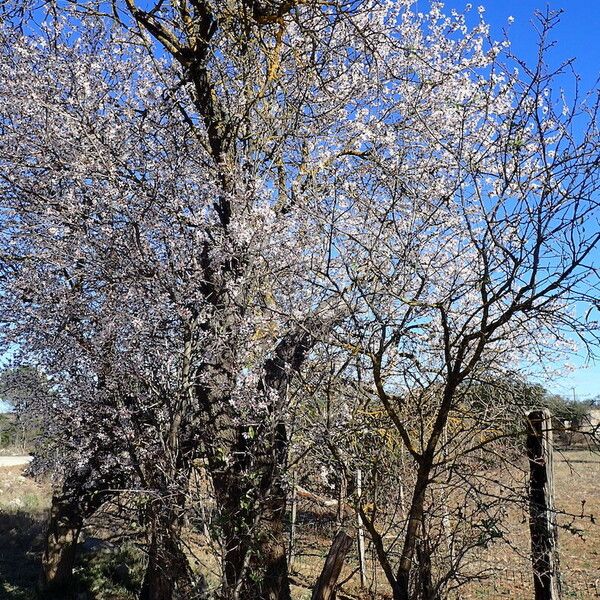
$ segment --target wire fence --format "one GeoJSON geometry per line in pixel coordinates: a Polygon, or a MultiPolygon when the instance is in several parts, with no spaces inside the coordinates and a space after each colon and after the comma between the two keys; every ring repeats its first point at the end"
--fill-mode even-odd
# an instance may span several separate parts
{"type": "MultiPolygon", "coordinates": [[[[367,535],[364,536],[364,566],[361,574],[361,569],[358,521],[354,511],[346,511],[341,518],[337,502],[330,500],[326,506],[324,499],[314,495],[312,500],[308,491],[300,489],[302,493],[294,495],[299,501],[290,512],[290,564],[293,584],[298,588],[294,596],[301,600],[310,600],[310,590],[319,576],[332,540],[341,524],[356,535],[354,546],[347,555],[339,581],[338,600],[392,600],[391,590],[384,573],[379,565],[375,551],[367,535]]],[[[525,554],[514,559],[515,568],[501,568],[499,563],[486,579],[471,582],[453,592],[447,592],[444,600],[531,600],[534,596],[531,565],[525,554]]],[[[562,600],[591,600],[600,598],[600,563],[586,572],[563,572],[562,577],[562,600]]]]}

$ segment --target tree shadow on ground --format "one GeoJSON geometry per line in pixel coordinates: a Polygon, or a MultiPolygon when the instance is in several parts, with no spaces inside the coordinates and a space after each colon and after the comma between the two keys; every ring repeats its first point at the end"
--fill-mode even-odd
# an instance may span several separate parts
{"type": "Polygon", "coordinates": [[[36,598],[36,590],[39,579],[43,546],[43,539],[46,526],[46,515],[20,512],[11,513],[0,511],[0,600],[28,600],[36,598]]]}

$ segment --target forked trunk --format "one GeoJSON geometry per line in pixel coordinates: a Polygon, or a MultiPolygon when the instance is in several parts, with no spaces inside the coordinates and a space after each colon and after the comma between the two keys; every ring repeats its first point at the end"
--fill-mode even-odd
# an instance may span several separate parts
{"type": "MultiPolygon", "coordinates": [[[[417,587],[425,588],[424,593],[429,595],[428,588],[435,599],[435,589],[432,582],[430,558],[430,551],[428,550],[415,560],[421,533],[425,542],[427,538],[426,532],[422,529],[425,515],[425,500],[427,491],[431,482],[431,476],[434,464],[435,453],[446,426],[458,382],[454,381],[447,384],[441,405],[424,452],[420,456],[418,463],[417,475],[409,511],[405,537],[399,566],[393,591],[393,600],[433,600],[428,597],[418,598],[421,593],[416,591],[417,598],[411,597],[415,595],[411,593],[411,583],[418,579],[417,587]]],[[[421,545],[421,552],[426,548],[421,545]]]]}
{"type": "Polygon", "coordinates": [[[419,530],[423,517],[425,494],[429,472],[428,468],[421,465],[419,469],[411,506],[409,513],[407,528],[404,544],[399,567],[393,592],[393,596],[394,600],[417,600],[411,597],[411,581],[415,572],[415,554],[419,537],[419,530]]]}

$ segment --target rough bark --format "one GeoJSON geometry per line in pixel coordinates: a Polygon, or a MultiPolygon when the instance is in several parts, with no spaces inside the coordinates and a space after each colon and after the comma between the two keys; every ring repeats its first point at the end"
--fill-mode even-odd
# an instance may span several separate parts
{"type": "Polygon", "coordinates": [[[73,570],[78,539],[83,523],[83,517],[71,495],[61,493],[53,496],[45,550],[42,559],[42,579],[41,583],[43,589],[59,591],[68,589],[72,582],[73,570]]]}
{"type": "MultiPolygon", "coordinates": [[[[287,488],[284,477],[287,462],[288,442],[285,421],[285,408],[287,400],[287,387],[302,363],[314,340],[302,329],[282,338],[271,357],[265,361],[264,375],[257,390],[257,396],[272,398],[268,406],[268,414],[260,425],[251,431],[245,427],[229,428],[234,434],[227,433],[227,427],[213,428],[212,443],[207,444],[209,467],[220,512],[221,535],[224,548],[223,567],[224,577],[222,597],[238,600],[290,600],[290,593],[286,547],[285,512],[287,501],[287,488]],[[225,462],[218,450],[227,447],[230,459],[225,462]],[[221,446],[215,445],[214,440],[221,440],[221,446]]],[[[207,413],[227,402],[205,402],[207,413]]]]}
{"type": "Polygon", "coordinates": [[[394,600],[411,600],[410,595],[410,589],[411,575],[414,569],[414,558],[419,536],[419,529],[422,522],[424,511],[425,495],[429,481],[429,476],[431,469],[431,465],[429,461],[423,460],[419,467],[413,497],[409,514],[406,534],[399,566],[393,591],[393,596],[394,600]]]}
{"type": "Polygon", "coordinates": [[[181,546],[180,541],[181,532],[177,526],[163,518],[155,517],[152,528],[150,544],[148,550],[148,562],[140,595],[140,600],[190,600],[195,597],[192,575],[188,560],[181,546]]]}
{"type": "MultiPolygon", "coordinates": [[[[250,463],[237,473],[233,470],[212,476],[218,503],[221,509],[221,528],[225,551],[223,568],[224,572],[223,598],[239,600],[290,600],[290,595],[286,549],[285,515],[286,491],[281,483],[279,464],[271,460],[260,461],[251,451],[257,448],[246,448],[246,452],[233,452],[241,461],[246,460],[250,463]],[[252,485],[255,478],[259,479],[260,485],[252,485]]],[[[238,461],[237,469],[242,468],[238,461]]]]}
{"type": "Polygon", "coordinates": [[[433,581],[431,558],[431,551],[427,539],[423,539],[417,544],[416,551],[419,575],[418,580],[418,590],[417,597],[423,600],[439,600],[439,596],[436,591],[433,581]]]}
{"type": "Polygon", "coordinates": [[[109,499],[115,495],[115,490],[123,486],[125,479],[124,473],[113,470],[107,475],[101,475],[97,465],[104,460],[100,452],[86,465],[70,473],[63,483],[62,489],[53,495],[45,548],[42,560],[41,589],[46,590],[64,590],[69,588],[72,582],[73,569],[76,558],[79,535],[84,523],[109,499]]]}
{"type": "Polygon", "coordinates": [[[336,595],[336,585],[344,563],[345,558],[353,544],[353,537],[341,529],[336,535],[330,549],[321,573],[313,592],[311,600],[334,600],[336,595]]]}
{"type": "Polygon", "coordinates": [[[259,536],[260,552],[250,564],[253,571],[259,568],[263,573],[261,584],[260,595],[254,597],[272,600],[287,600],[291,599],[288,575],[288,566],[286,548],[285,516],[286,500],[286,491],[278,482],[267,504],[263,509],[259,536]]]}

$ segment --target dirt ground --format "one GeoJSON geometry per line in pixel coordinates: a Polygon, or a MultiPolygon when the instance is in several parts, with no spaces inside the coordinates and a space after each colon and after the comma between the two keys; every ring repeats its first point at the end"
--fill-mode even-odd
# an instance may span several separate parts
{"type": "MultiPolygon", "coordinates": [[[[554,479],[556,507],[559,527],[558,536],[561,575],[564,600],[590,600],[600,597],[600,454],[582,450],[568,450],[555,453],[554,479]]],[[[527,516],[520,508],[510,512],[508,540],[513,548],[504,545],[491,547],[486,553],[481,555],[481,560],[495,569],[497,573],[488,580],[468,587],[460,597],[464,600],[479,599],[496,600],[502,598],[510,598],[514,600],[527,600],[533,598],[532,580],[529,553],[530,543],[527,516]]]]}
{"type": "MultiPolygon", "coordinates": [[[[592,600],[600,597],[600,455],[584,450],[570,450],[555,454],[556,507],[560,514],[559,548],[565,600],[592,600]]],[[[33,600],[39,570],[42,542],[50,501],[50,486],[23,476],[23,466],[0,467],[0,600],[33,600]]],[[[528,600],[533,598],[529,558],[528,524],[521,510],[511,512],[509,528],[513,550],[504,545],[494,546],[477,558],[494,566],[497,575],[461,591],[460,600],[498,600],[505,597],[514,600],[528,600]]],[[[299,527],[300,541],[307,553],[296,558],[293,592],[294,600],[310,598],[309,586],[317,577],[328,549],[330,539],[325,535],[305,535],[299,527]]],[[[355,557],[350,555],[341,577],[345,581],[343,589],[350,597],[370,597],[360,590],[355,557]]],[[[381,599],[389,597],[383,575],[377,573],[377,597],[381,599]]],[[[369,563],[369,581],[373,581],[373,564],[369,563]]]]}
{"type": "MultiPolygon", "coordinates": [[[[584,450],[567,450],[562,452],[555,452],[555,494],[559,528],[558,534],[563,592],[563,600],[592,600],[600,597],[600,454],[584,450]]],[[[450,599],[471,600],[532,600],[533,590],[530,557],[530,544],[527,514],[520,507],[509,511],[507,530],[509,544],[497,543],[476,557],[477,567],[486,566],[495,573],[488,578],[461,589],[460,593],[451,595],[450,599]]],[[[306,556],[299,557],[295,565],[301,582],[313,582],[318,575],[328,548],[325,538],[319,543],[316,539],[306,545],[306,556]]],[[[355,557],[351,556],[342,573],[341,579],[349,578],[343,589],[353,596],[361,595],[355,557]]],[[[383,573],[367,559],[368,578],[372,587],[377,589],[378,598],[391,598],[383,573]]],[[[294,591],[297,600],[308,600],[311,592],[299,585],[294,591]]]]}

